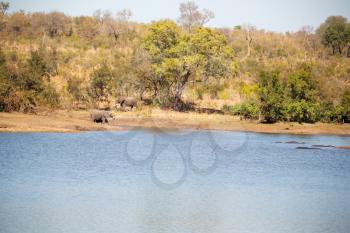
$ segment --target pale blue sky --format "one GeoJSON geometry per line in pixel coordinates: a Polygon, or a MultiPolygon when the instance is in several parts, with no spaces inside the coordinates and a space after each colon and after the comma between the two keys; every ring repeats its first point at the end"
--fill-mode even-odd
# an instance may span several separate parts
{"type": "MultiPolygon", "coordinates": [[[[289,31],[295,31],[306,25],[310,25],[316,27],[330,15],[341,15],[350,19],[350,0],[251,0],[196,0],[197,4],[202,8],[207,8],[211,10],[215,13],[215,18],[207,25],[219,27],[232,27],[236,25],[249,23],[263,29],[282,32],[289,31]]],[[[27,11],[42,11],[47,12],[55,10],[61,11],[70,15],[92,15],[96,9],[107,9],[113,12],[126,8],[130,9],[133,13],[132,20],[140,22],[147,22],[164,18],[177,19],[179,15],[178,7],[182,0],[101,0],[95,1],[91,0],[6,0],[10,2],[10,12],[16,11],[21,9],[27,11]]]]}

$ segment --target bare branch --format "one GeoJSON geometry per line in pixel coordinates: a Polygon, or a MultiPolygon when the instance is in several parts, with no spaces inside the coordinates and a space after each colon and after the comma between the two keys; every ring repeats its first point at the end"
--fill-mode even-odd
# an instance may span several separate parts
{"type": "Polygon", "coordinates": [[[189,32],[191,32],[193,28],[198,26],[202,26],[207,23],[212,19],[214,18],[214,13],[211,11],[207,9],[200,10],[197,4],[193,1],[186,1],[188,2],[181,3],[179,9],[181,14],[178,20],[179,23],[189,32]]]}

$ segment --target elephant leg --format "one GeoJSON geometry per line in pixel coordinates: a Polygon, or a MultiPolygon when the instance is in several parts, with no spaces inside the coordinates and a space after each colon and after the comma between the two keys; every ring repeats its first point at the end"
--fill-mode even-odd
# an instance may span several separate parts
{"type": "Polygon", "coordinates": [[[120,103],[121,108],[124,109],[126,107],[124,106],[125,100],[122,100],[120,103]]]}

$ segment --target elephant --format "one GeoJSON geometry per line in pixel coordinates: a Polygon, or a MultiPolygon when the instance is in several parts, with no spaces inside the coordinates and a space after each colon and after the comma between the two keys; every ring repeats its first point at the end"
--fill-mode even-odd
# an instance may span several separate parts
{"type": "Polygon", "coordinates": [[[118,99],[116,102],[116,106],[119,103],[122,108],[129,107],[132,109],[135,107],[136,108],[138,104],[138,102],[135,98],[129,97],[125,98],[118,99]]]}
{"type": "Polygon", "coordinates": [[[109,123],[109,121],[114,119],[113,113],[109,111],[99,110],[95,110],[91,112],[90,111],[90,116],[92,121],[96,123],[109,123]]]}

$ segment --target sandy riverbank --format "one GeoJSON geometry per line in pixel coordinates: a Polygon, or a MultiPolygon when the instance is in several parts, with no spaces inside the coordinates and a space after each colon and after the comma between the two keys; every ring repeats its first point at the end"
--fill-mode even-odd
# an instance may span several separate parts
{"type": "Polygon", "coordinates": [[[93,131],[116,130],[127,130],[134,127],[140,127],[154,129],[203,129],[237,131],[245,131],[267,133],[311,134],[321,134],[350,135],[350,124],[326,124],[322,123],[310,124],[286,123],[266,124],[261,124],[255,121],[242,121],[238,118],[227,115],[191,113],[183,113],[153,109],[154,110],[129,112],[116,112],[116,120],[108,124],[99,124],[91,122],[88,111],[60,111],[45,113],[33,114],[11,113],[0,113],[0,132],[70,132],[93,131]]]}

